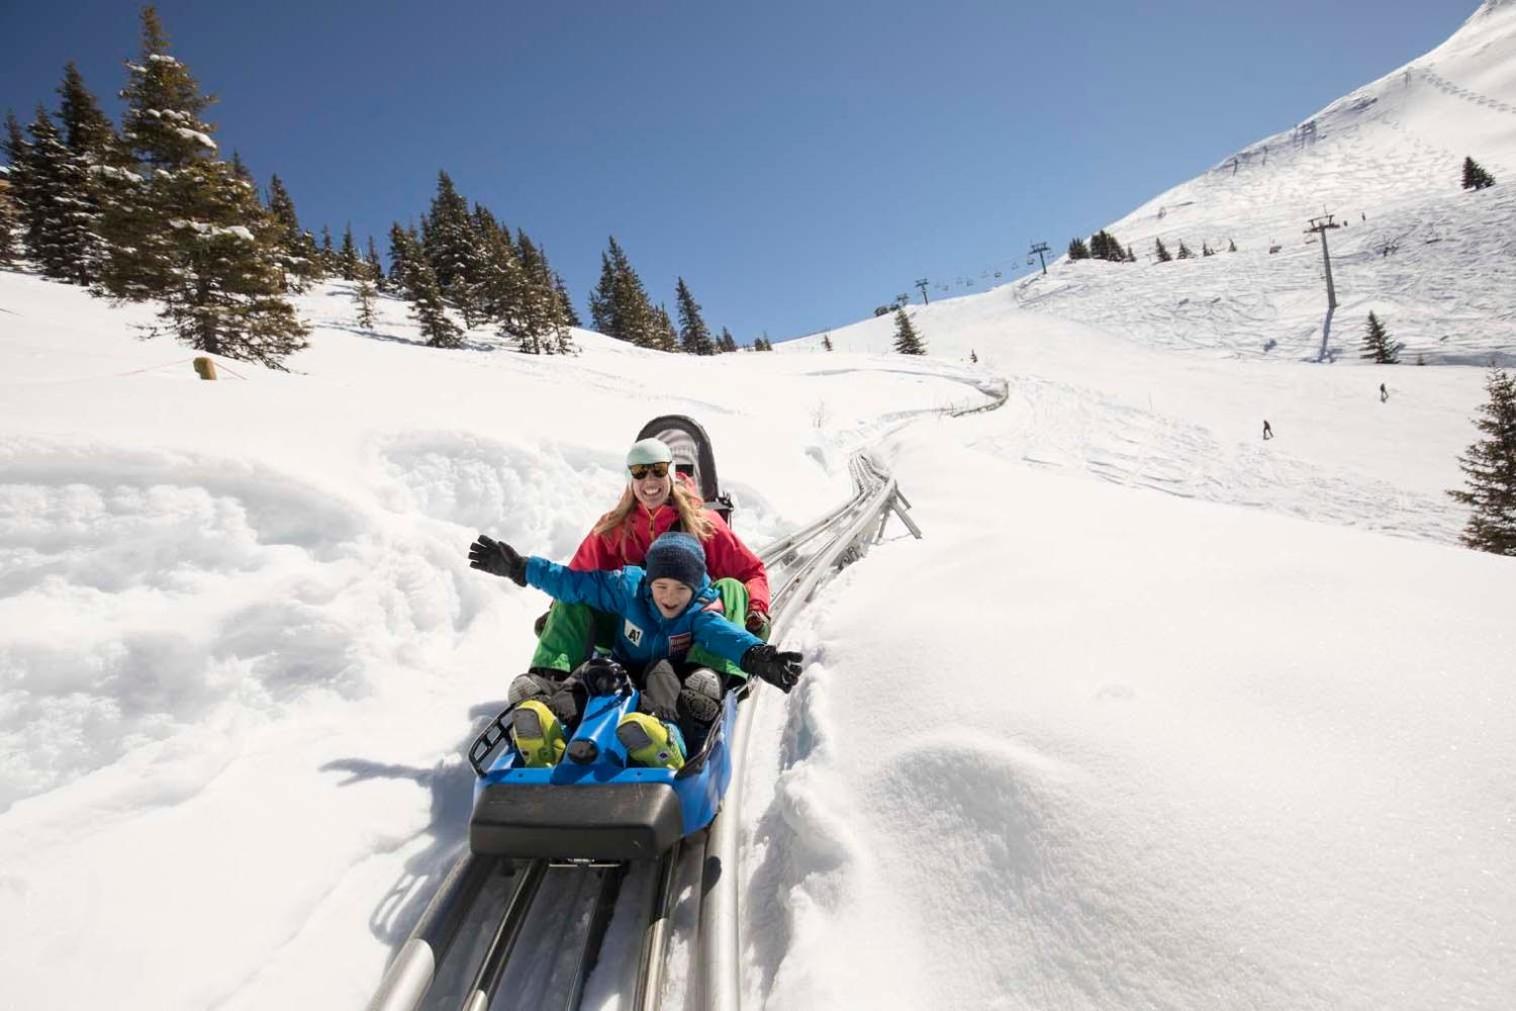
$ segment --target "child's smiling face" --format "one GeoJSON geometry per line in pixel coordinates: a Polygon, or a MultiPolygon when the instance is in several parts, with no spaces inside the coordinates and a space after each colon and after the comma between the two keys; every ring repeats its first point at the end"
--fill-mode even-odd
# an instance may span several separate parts
{"type": "Polygon", "coordinates": [[[651,582],[651,592],[655,603],[664,618],[672,618],[680,614],[689,603],[693,595],[693,589],[679,580],[666,577],[655,579],[651,582]]]}

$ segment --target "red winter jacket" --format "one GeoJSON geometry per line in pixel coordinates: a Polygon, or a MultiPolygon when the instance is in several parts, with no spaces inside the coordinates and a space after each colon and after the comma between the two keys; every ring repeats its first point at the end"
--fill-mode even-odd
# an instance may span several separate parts
{"type": "MultiPolygon", "coordinates": [[[[642,565],[651,542],[658,536],[674,528],[678,520],[677,509],[667,502],[651,512],[639,502],[621,528],[601,534],[590,532],[569,563],[569,568],[582,571],[618,569],[626,565],[642,565]]],[[[706,509],[704,514],[714,525],[711,538],[703,542],[710,579],[734,578],[743,582],[749,594],[749,610],[767,615],[770,609],[770,592],[765,568],[761,560],[740,541],[718,514],[706,509]]]]}

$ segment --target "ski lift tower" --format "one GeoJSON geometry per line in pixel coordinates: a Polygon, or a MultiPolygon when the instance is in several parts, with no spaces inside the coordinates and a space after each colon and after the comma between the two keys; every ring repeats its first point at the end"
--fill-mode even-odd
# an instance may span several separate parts
{"type": "Polygon", "coordinates": [[[1326,360],[1328,351],[1328,342],[1333,314],[1337,306],[1334,283],[1331,268],[1327,236],[1327,231],[1341,227],[1333,221],[1334,215],[1325,213],[1321,216],[1309,219],[1309,226],[1306,230],[1306,234],[1317,233],[1320,237],[1324,265],[1328,299],[1328,307],[1323,328],[1323,337],[1320,351],[1318,355],[1318,362],[1326,360]]]}
{"type": "Polygon", "coordinates": [[[1032,255],[1037,255],[1041,264],[1042,274],[1046,276],[1045,254],[1050,250],[1046,242],[1036,242],[1032,247],[1028,255],[1028,264],[1030,264],[1032,255]]]}

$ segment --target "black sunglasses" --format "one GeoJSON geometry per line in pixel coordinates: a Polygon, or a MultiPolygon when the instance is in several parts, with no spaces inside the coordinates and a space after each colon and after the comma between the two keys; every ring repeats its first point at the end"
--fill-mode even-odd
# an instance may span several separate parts
{"type": "Polygon", "coordinates": [[[665,462],[631,465],[627,469],[634,480],[641,480],[651,473],[654,477],[662,478],[667,476],[670,464],[665,462]]]}

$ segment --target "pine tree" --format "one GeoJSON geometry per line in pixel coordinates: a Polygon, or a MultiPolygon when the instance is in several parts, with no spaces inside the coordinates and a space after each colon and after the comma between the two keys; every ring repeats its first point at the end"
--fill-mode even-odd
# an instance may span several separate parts
{"type": "Polygon", "coordinates": [[[410,304],[410,315],[417,324],[428,346],[446,348],[462,347],[462,331],[447,315],[442,293],[434,271],[415,237],[396,226],[391,237],[398,233],[403,249],[401,261],[404,265],[404,294],[410,304]]]}
{"type": "Polygon", "coordinates": [[[468,204],[445,171],[439,171],[437,189],[429,210],[422,223],[422,248],[435,273],[444,297],[463,314],[466,326],[471,326],[484,315],[472,295],[481,287],[484,258],[484,238],[469,211],[468,204]]]}
{"type": "Polygon", "coordinates": [[[339,271],[338,259],[329,226],[323,225],[322,229],[320,249],[318,258],[321,265],[323,276],[335,276],[339,271]]]}
{"type": "Polygon", "coordinates": [[[268,190],[267,210],[272,220],[272,234],[285,275],[285,288],[291,291],[303,291],[322,275],[314,236],[300,228],[294,203],[280,178],[276,174],[271,177],[268,190]]]}
{"type": "Polygon", "coordinates": [[[377,250],[373,236],[369,235],[367,241],[367,249],[364,263],[367,275],[379,291],[384,291],[386,287],[386,279],[382,263],[377,250]]]}
{"type": "Polygon", "coordinates": [[[416,247],[416,240],[414,233],[402,227],[398,222],[393,222],[390,232],[390,264],[389,283],[392,290],[405,293],[407,286],[408,266],[406,262],[412,249],[416,247]]]}
{"type": "Polygon", "coordinates": [[[1462,188],[1480,190],[1494,185],[1496,180],[1470,157],[1466,157],[1463,167],[1462,188]]]}
{"type": "Polygon", "coordinates": [[[977,354],[975,350],[971,349],[971,353],[970,357],[971,363],[977,364],[979,360],[977,354]]]}
{"type": "Polygon", "coordinates": [[[256,189],[215,155],[214,128],[199,117],[212,100],[202,94],[187,68],[171,55],[154,7],[142,9],[142,58],[129,69],[122,141],[138,161],[118,179],[102,218],[105,247],[102,284],[115,298],[159,298],[165,304],[160,316],[181,340],[195,349],[281,368],[285,357],[305,347],[306,329],[282,296],[284,287],[274,224],[258,203],[256,189]]]}
{"type": "Polygon", "coordinates": [[[69,279],[84,285],[92,284],[99,275],[104,255],[101,220],[113,173],[124,160],[119,141],[109,120],[100,108],[98,101],[86,86],[75,64],[71,62],[66,65],[64,79],[58,90],[61,100],[59,113],[67,155],[64,178],[66,220],[62,238],[69,264],[69,279]]]}
{"type": "Polygon", "coordinates": [[[5,186],[0,186],[0,267],[10,266],[14,264],[16,255],[15,237],[16,233],[16,216],[13,203],[5,186]]]}
{"type": "Polygon", "coordinates": [[[374,282],[365,274],[359,277],[354,290],[354,299],[357,306],[357,325],[366,330],[372,330],[375,320],[374,311],[377,292],[374,282]]]}
{"type": "Polygon", "coordinates": [[[678,333],[664,305],[660,304],[654,311],[653,331],[656,340],[652,346],[659,350],[669,352],[676,352],[680,350],[678,333]]]}
{"type": "Polygon", "coordinates": [[[1378,364],[1399,364],[1398,354],[1405,344],[1391,341],[1384,326],[1372,310],[1368,315],[1361,359],[1371,359],[1378,364]]]}
{"type": "Polygon", "coordinates": [[[1126,252],[1116,238],[1103,228],[1092,236],[1088,248],[1091,257],[1111,262],[1124,262],[1126,258],[1126,252]]]}
{"type": "Polygon", "coordinates": [[[1207,241],[1203,239],[1202,248],[1202,257],[1209,257],[1215,255],[1215,251],[1209,246],[1207,241]]]}
{"type": "Polygon", "coordinates": [[[1173,258],[1160,238],[1155,238],[1155,251],[1158,262],[1170,262],[1173,258]]]}
{"type": "Polygon", "coordinates": [[[1471,445],[1459,461],[1465,476],[1466,489],[1448,492],[1456,501],[1472,508],[1472,514],[1461,536],[1462,543],[1470,547],[1506,556],[1516,556],[1516,379],[1501,369],[1492,369],[1485,384],[1490,400],[1480,408],[1482,417],[1475,424],[1486,437],[1471,445]]]}
{"type": "Polygon", "coordinates": [[[829,334],[829,333],[823,335],[823,339],[822,343],[825,351],[830,352],[834,350],[834,346],[829,334]]]}
{"type": "Polygon", "coordinates": [[[572,327],[582,327],[583,323],[578,315],[563,277],[554,271],[554,286],[560,302],[562,315],[566,325],[572,327]]]}
{"type": "Polygon", "coordinates": [[[560,301],[552,280],[552,273],[545,256],[523,231],[518,230],[516,244],[520,261],[518,349],[530,353],[557,353],[571,350],[560,301]]]}
{"type": "Polygon", "coordinates": [[[33,123],[27,128],[31,138],[26,152],[28,184],[25,212],[25,244],[29,257],[38,264],[44,276],[62,280],[75,280],[75,264],[82,240],[72,214],[75,198],[69,187],[70,161],[69,153],[45,108],[38,104],[33,123]]]}
{"type": "Polygon", "coordinates": [[[1070,241],[1067,254],[1069,260],[1082,260],[1091,258],[1091,252],[1083,238],[1077,237],[1070,241]]]}
{"type": "Polygon", "coordinates": [[[1229,244],[1228,251],[1233,253],[1237,252],[1237,248],[1234,240],[1229,239],[1229,244]]]}
{"type": "Polygon", "coordinates": [[[360,268],[360,261],[355,241],[352,232],[350,222],[345,227],[342,243],[338,256],[339,274],[343,279],[351,281],[358,277],[360,268]]]}
{"type": "Polygon", "coordinates": [[[596,329],[609,336],[648,348],[662,347],[665,336],[641,281],[622,249],[612,235],[607,252],[602,255],[602,272],[600,281],[590,298],[591,313],[596,329]]]}
{"type": "Polygon", "coordinates": [[[1137,258],[1132,246],[1129,244],[1127,245],[1124,260],[1129,263],[1137,263],[1137,258]]]}
{"type": "Polygon", "coordinates": [[[721,351],[725,353],[731,353],[738,351],[738,345],[735,338],[727,327],[723,327],[718,342],[718,346],[721,351]]]}
{"type": "Polygon", "coordinates": [[[676,284],[676,302],[680,325],[679,330],[680,348],[684,353],[706,356],[715,354],[716,350],[708,328],[701,315],[701,308],[694,298],[683,278],[679,277],[676,284]]]}
{"type": "Polygon", "coordinates": [[[924,355],[926,351],[924,343],[916,332],[903,306],[895,311],[895,328],[894,350],[899,353],[913,355],[924,355]]]}
{"type": "Polygon", "coordinates": [[[1178,249],[1177,258],[1181,260],[1192,258],[1194,254],[1189,249],[1181,238],[1178,249]]]}

